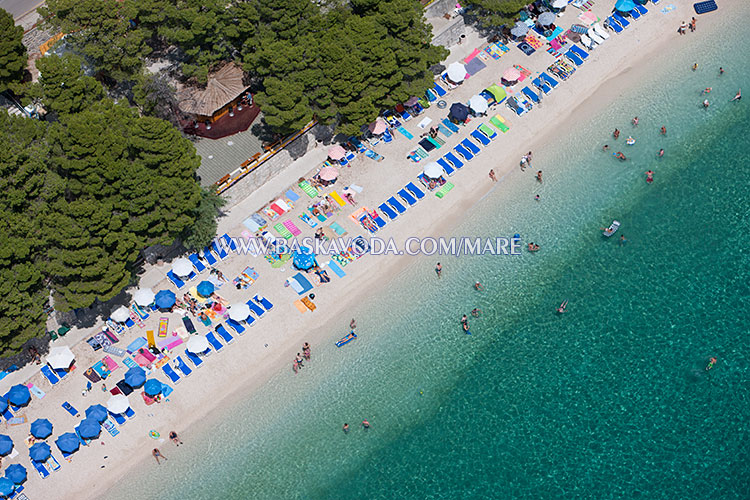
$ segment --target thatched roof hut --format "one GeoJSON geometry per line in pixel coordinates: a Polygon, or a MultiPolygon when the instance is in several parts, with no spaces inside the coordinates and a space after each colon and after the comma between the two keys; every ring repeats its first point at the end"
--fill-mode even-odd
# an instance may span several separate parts
{"type": "Polygon", "coordinates": [[[243,82],[243,70],[233,63],[228,63],[216,72],[209,75],[207,84],[205,88],[189,87],[183,87],[177,91],[178,106],[184,113],[206,117],[210,117],[233,101],[245,91],[247,87],[243,82]]]}

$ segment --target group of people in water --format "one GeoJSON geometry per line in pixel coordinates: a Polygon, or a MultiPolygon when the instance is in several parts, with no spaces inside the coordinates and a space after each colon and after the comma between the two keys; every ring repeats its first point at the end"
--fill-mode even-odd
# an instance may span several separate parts
{"type": "Polygon", "coordinates": [[[300,368],[304,367],[304,361],[309,361],[311,358],[311,349],[309,343],[305,342],[302,347],[302,352],[297,354],[293,361],[293,365],[292,367],[295,374],[297,374],[300,368]]]}

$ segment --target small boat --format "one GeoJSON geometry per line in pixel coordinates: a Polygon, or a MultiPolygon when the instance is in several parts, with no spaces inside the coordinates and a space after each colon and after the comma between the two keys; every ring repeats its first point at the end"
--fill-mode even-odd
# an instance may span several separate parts
{"type": "Polygon", "coordinates": [[[604,236],[609,237],[613,235],[619,228],[620,226],[620,222],[616,220],[614,220],[608,228],[604,229],[603,234],[604,236]]]}
{"type": "Polygon", "coordinates": [[[354,331],[353,331],[349,333],[349,334],[338,341],[334,344],[338,347],[345,345],[358,337],[354,331]]]}

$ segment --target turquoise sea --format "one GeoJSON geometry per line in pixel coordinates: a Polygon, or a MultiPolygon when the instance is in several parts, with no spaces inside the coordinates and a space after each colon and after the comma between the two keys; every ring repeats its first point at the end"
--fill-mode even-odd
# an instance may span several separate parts
{"type": "Polygon", "coordinates": [[[169,454],[168,467],[150,464],[138,481],[124,480],[108,498],[401,499],[578,498],[719,499],[750,498],[750,352],[747,341],[750,308],[749,259],[744,239],[750,230],[750,102],[728,102],[749,77],[750,39],[740,21],[732,19],[721,33],[691,35],[680,52],[652,60],[646,76],[579,129],[561,128],[561,136],[535,154],[534,167],[512,193],[503,183],[472,210],[454,235],[508,236],[517,233],[541,246],[541,252],[514,257],[418,258],[389,284],[351,314],[358,319],[360,339],[340,350],[331,344],[344,333],[350,317],[341,319],[341,329],[330,332],[331,345],[314,346],[313,359],[297,377],[285,369],[253,396],[219,412],[183,436],[187,443],[169,454]],[[632,160],[622,164],[600,149],[616,126],[624,132],[617,144],[632,160]],[[618,218],[628,243],[602,237],[599,228],[618,218]],[[472,336],[463,335],[458,318],[476,306],[483,310],[481,318],[470,318],[472,336]],[[700,89],[711,86],[711,108],[702,110],[700,89]],[[437,280],[432,269],[437,259],[444,265],[444,278],[437,280]],[[568,298],[568,314],[555,315],[555,307],[568,298]],[[367,432],[357,426],[364,417],[373,425],[367,432]],[[545,171],[541,186],[533,178],[536,169],[545,171]],[[655,172],[653,185],[644,182],[647,169],[655,172]],[[711,372],[704,369],[712,356],[719,360],[711,372]],[[623,139],[632,133],[637,145],[624,146],[623,139]],[[472,289],[476,279],[486,286],[482,293],[472,289]],[[340,428],[345,421],[353,427],[347,435],[340,428]],[[635,114],[641,121],[636,129],[629,122],[635,114]]]}

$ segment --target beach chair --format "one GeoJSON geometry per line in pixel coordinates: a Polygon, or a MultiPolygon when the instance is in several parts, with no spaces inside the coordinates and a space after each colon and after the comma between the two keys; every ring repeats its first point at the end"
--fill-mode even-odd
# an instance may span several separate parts
{"type": "Polygon", "coordinates": [[[179,289],[183,288],[185,286],[185,282],[183,282],[180,278],[176,276],[172,270],[171,270],[167,272],[167,276],[172,283],[179,289]]]}
{"type": "Polygon", "coordinates": [[[444,155],[444,159],[449,162],[457,169],[461,169],[464,165],[464,163],[459,160],[452,152],[448,152],[444,155]]]}
{"type": "Polygon", "coordinates": [[[481,152],[481,149],[467,138],[459,143],[471,151],[472,154],[476,156],[477,155],[481,152]]]}
{"type": "Polygon", "coordinates": [[[541,101],[540,100],[539,96],[534,92],[527,86],[522,89],[522,91],[526,97],[527,97],[535,103],[537,104],[541,101]]]}
{"type": "Polygon", "coordinates": [[[401,214],[405,213],[406,211],[406,207],[405,207],[393,196],[392,196],[385,202],[389,204],[401,214]]]}
{"type": "Polygon", "coordinates": [[[197,272],[199,273],[203,272],[206,268],[204,264],[201,262],[197,253],[193,254],[187,257],[192,263],[197,272]]]}
{"type": "Polygon", "coordinates": [[[611,17],[615,19],[624,29],[627,29],[630,25],[630,23],[623,17],[618,13],[614,12],[611,17]]]}
{"type": "Polygon", "coordinates": [[[226,247],[230,249],[230,251],[235,252],[237,251],[237,247],[235,241],[231,238],[226,233],[221,236],[221,239],[224,243],[226,247]]]}
{"type": "Polygon", "coordinates": [[[211,249],[207,246],[206,246],[203,251],[202,256],[205,261],[211,266],[215,266],[217,262],[216,258],[211,251],[211,249]]]}
{"type": "Polygon", "coordinates": [[[423,199],[425,196],[424,192],[416,186],[413,182],[409,182],[406,186],[407,189],[418,199],[423,199]]]}
{"type": "Polygon", "coordinates": [[[437,101],[437,95],[433,90],[429,89],[427,89],[425,93],[425,96],[430,103],[437,101]]]}
{"type": "Polygon", "coordinates": [[[598,23],[597,23],[593,25],[592,26],[590,30],[591,31],[595,32],[599,37],[605,40],[609,39],[610,36],[604,28],[598,23]]]}
{"type": "Polygon", "coordinates": [[[393,138],[393,137],[388,129],[386,129],[383,134],[383,139],[384,143],[388,143],[392,142],[393,138]]]}
{"type": "Polygon", "coordinates": [[[558,86],[559,82],[545,72],[541,72],[540,76],[552,89],[556,88],[558,86]]]}
{"type": "Polygon", "coordinates": [[[136,415],[134,411],[130,406],[129,409],[128,407],[124,413],[128,420],[134,419],[136,415]]]}
{"type": "Polygon", "coordinates": [[[222,324],[218,324],[220,325],[217,325],[215,331],[216,329],[217,334],[223,339],[224,343],[228,345],[234,341],[234,337],[230,334],[222,324]]]}
{"type": "Polygon", "coordinates": [[[471,161],[474,157],[469,150],[465,148],[462,144],[459,144],[454,147],[454,151],[460,155],[466,161],[471,161]]]}
{"type": "Polygon", "coordinates": [[[162,369],[165,374],[172,382],[176,384],[180,382],[181,378],[168,363],[164,365],[163,364],[162,369]]]}
{"type": "Polygon", "coordinates": [[[497,132],[496,132],[491,128],[487,125],[483,123],[476,129],[480,132],[487,136],[488,139],[493,140],[497,137],[497,132]]]}
{"type": "Polygon", "coordinates": [[[457,125],[456,125],[447,118],[446,118],[442,120],[443,124],[454,133],[458,133],[459,129],[457,125]]]}
{"type": "Polygon", "coordinates": [[[272,303],[267,299],[264,297],[258,295],[254,295],[253,300],[254,300],[262,306],[266,311],[270,311],[274,307],[272,303]]]}
{"type": "Polygon", "coordinates": [[[391,221],[396,220],[398,214],[385,203],[383,203],[378,207],[381,212],[383,212],[391,221]]]}
{"type": "Polygon", "coordinates": [[[441,158],[436,161],[437,164],[441,166],[447,175],[452,176],[455,172],[454,168],[443,158],[441,158]]]}
{"type": "Polygon", "coordinates": [[[188,376],[193,372],[180,356],[175,357],[175,362],[178,369],[182,372],[183,376],[187,377],[188,376]]]}
{"type": "Polygon", "coordinates": [[[576,45],[572,45],[570,50],[578,55],[582,60],[586,60],[589,56],[589,54],[585,51],[576,45]]]}
{"type": "Polygon", "coordinates": [[[582,61],[572,50],[570,50],[565,54],[568,59],[569,59],[575,64],[580,67],[583,63],[583,59],[582,61]]]}
{"type": "Polygon", "coordinates": [[[438,97],[443,97],[448,94],[447,93],[436,81],[433,86],[433,88],[436,93],[438,97]]]}
{"type": "Polygon", "coordinates": [[[218,352],[222,350],[224,346],[224,345],[220,343],[213,333],[214,332],[207,332],[206,334],[206,338],[211,346],[218,352]]]}
{"type": "Polygon", "coordinates": [[[42,463],[31,460],[32,465],[36,470],[39,474],[42,479],[47,478],[50,474],[50,473],[47,469],[42,463]]]}
{"type": "Polygon", "coordinates": [[[195,367],[195,368],[199,368],[203,364],[203,360],[197,355],[186,350],[185,353],[186,357],[192,362],[195,367]]]}
{"type": "Polygon", "coordinates": [[[501,115],[497,114],[490,118],[490,122],[499,130],[505,134],[509,129],[509,127],[501,115]]]}
{"type": "Polygon", "coordinates": [[[491,141],[485,135],[481,133],[476,130],[473,130],[470,135],[480,143],[484,146],[488,146],[489,145],[491,141]]]}
{"type": "Polygon", "coordinates": [[[545,94],[550,94],[548,93],[552,90],[551,88],[547,83],[542,81],[541,78],[537,77],[532,82],[532,84],[545,94]]]}
{"type": "Polygon", "coordinates": [[[251,299],[246,302],[246,303],[251,311],[251,312],[255,314],[258,319],[259,319],[265,314],[265,310],[256,303],[251,299]]]}
{"type": "Polygon", "coordinates": [[[58,384],[59,380],[59,379],[48,365],[43,365],[41,369],[41,372],[44,376],[50,383],[52,385],[58,384]]]}
{"type": "MultiPolygon", "coordinates": [[[[244,326],[240,323],[230,318],[227,319],[227,324],[239,335],[240,335],[244,334],[246,330],[244,326]]],[[[254,322],[254,320],[254,318],[248,318],[252,320],[253,320],[253,321],[248,321],[248,323],[251,327],[254,322]]]]}
{"type": "Polygon", "coordinates": [[[621,25],[611,16],[609,16],[606,21],[607,26],[611,27],[617,34],[623,33],[623,29],[621,25]]]}
{"type": "Polygon", "coordinates": [[[635,8],[630,11],[629,12],[629,13],[634,20],[636,20],[640,19],[641,15],[640,12],[638,12],[635,8]]]}
{"type": "Polygon", "coordinates": [[[386,226],[386,222],[382,217],[381,218],[377,212],[373,210],[372,212],[368,214],[370,218],[374,221],[378,228],[382,228],[386,226]]]}
{"type": "Polygon", "coordinates": [[[644,5],[638,4],[636,1],[635,6],[635,8],[641,16],[645,15],[649,12],[648,9],[646,9],[644,5]]]}
{"type": "Polygon", "coordinates": [[[213,252],[222,260],[224,260],[228,255],[228,253],[224,247],[224,245],[220,245],[214,240],[211,244],[210,246],[213,252]]]}

